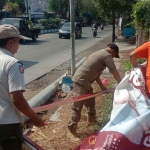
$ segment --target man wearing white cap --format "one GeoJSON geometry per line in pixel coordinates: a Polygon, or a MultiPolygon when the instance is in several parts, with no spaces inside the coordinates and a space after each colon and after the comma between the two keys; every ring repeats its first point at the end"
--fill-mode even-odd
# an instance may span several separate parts
{"type": "Polygon", "coordinates": [[[22,148],[22,117],[21,113],[22,113],[31,119],[35,125],[35,126],[40,127],[41,127],[47,124],[37,115],[34,112],[28,104],[26,100],[23,95],[24,90],[25,92],[24,73],[24,69],[23,64],[18,61],[13,55],[18,52],[19,44],[19,40],[22,39],[28,39],[25,37],[20,35],[19,31],[14,26],[5,24],[6,25],[0,25],[0,150],[21,150],[22,148]]]}

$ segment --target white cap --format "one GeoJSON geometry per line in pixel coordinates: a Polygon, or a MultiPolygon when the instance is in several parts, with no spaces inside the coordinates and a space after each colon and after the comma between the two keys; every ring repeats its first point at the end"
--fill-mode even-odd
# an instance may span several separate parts
{"type": "Polygon", "coordinates": [[[17,37],[21,39],[30,39],[26,37],[21,35],[20,34],[17,28],[12,25],[8,24],[2,24],[4,25],[0,25],[0,39],[14,38],[17,37]]]}

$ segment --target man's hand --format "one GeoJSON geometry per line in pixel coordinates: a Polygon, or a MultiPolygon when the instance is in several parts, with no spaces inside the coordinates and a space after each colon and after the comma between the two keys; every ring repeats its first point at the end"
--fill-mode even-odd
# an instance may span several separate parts
{"type": "Polygon", "coordinates": [[[40,127],[47,125],[49,124],[47,123],[38,116],[32,109],[27,102],[23,95],[23,91],[16,91],[11,93],[10,92],[10,96],[13,103],[16,108],[22,113],[31,119],[35,125],[35,126],[40,127]]]}
{"type": "Polygon", "coordinates": [[[38,116],[36,117],[34,118],[36,119],[32,119],[33,122],[35,126],[39,127],[46,126],[49,124],[43,120],[38,116]]]}
{"type": "Polygon", "coordinates": [[[103,84],[100,78],[98,77],[96,80],[96,81],[102,90],[106,90],[107,89],[103,84]]]}
{"type": "Polygon", "coordinates": [[[112,73],[114,77],[118,82],[118,85],[121,81],[121,78],[119,73],[118,72],[117,70],[116,72],[112,72],[112,73]]]}

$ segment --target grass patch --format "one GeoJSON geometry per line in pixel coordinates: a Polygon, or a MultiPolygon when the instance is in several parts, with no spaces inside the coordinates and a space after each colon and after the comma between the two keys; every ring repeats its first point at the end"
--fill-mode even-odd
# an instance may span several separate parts
{"type": "MultiPolygon", "coordinates": [[[[124,63],[123,69],[124,73],[131,70],[132,68],[132,63],[131,65],[130,60],[125,60],[124,63]]],[[[139,58],[141,59],[137,59],[137,63],[139,64],[143,64],[146,60],[147,59],[139,58]]]]}
{"type": "Polygon", "coordinates": [[[123,69],[124,73],[130,70],[131,70],[132,66],[129,60],[125,60],[124,62],[124,66],[123,69]]]}

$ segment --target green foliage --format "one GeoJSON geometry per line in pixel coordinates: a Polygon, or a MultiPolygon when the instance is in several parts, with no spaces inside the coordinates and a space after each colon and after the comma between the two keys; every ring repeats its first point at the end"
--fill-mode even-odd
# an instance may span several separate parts
{"type": "MultiPolygon", "coordinates": [[[[99,8],[96,6],[98,6],[96,0],[75,0],[75,16],[80,17],[78,16],[82,16],[84,12],[87,12],[92,14],[95,19],[98,18],[99,12],[99,8]]],[[[54,11],[65,17],[67,12],[69,11],[69,9],[70,5],[69,0],[49,0],[49,9],[50,11],[54,11]]]]}
{"type": "Polygon", "coordinates": [[[1,12],[3,8],[7,1],[8,0],[0,0],[0,10],[1,12]]]}
{"type": "Polygon", "coordinates": [[[19,10],[19,6],[17,2],[13,2],[9,1],[4,8],[5,8],[6,11],[7,9],[8,13],[9,11],[11,16],[16,16],[16,15],[19,10]]]}
{"type": "Polygon", "coordinates": [[[55,21],[56,21],[56,25],[59,26],[61,22],[61,19],[60,18],[56,18],[55,21]]]}
{"type": "Polygon", "coordinates": [[[145,0],[143,1],[139,1],[134,5],[133,10],[132,17],[133,15],[134,20],[134,24],[136,29],[140,28],[143,32],[144,38],[147,39],[148,39],[149,32],[150,22],[150,0],[145,0]]]}
{"type": "Polygon", "coordinates": [[[124,73],[130,70],[131,70],[132,66],[129,60],[125,60],[124,63],[123,69],[124,73]]]}
{"type": "MultiPolygon", "coordinates": [[[[125,60],[124,63],[123,69],[124,73],[131,70],[132,69],[132,65],[129,60],[125,60]]],[[[137,63],[139,64],[143,64],[146,60],[147,59],[139,58],[141,59],[137,59],[137,63]]]]}
{"type": "Polygon", "coordinates": [[[25,4],[25,0],[8,0],[11,2],[15,3],[15,2],[19,5],[19,9],[20,9],[22,13],[24,13],[26,9],[25,4]]]}
{"type": "Polygon", "coordinates": [[[79,5],[81,5],[80,12],[81,15],[85,12],[91,13],[93,16],[94,20],[97,20],[99,16],[99,10],[100,12],[97,2],[94,0],[84,0],[80,1],[83,2],[79,5]]]}
{"type": "Polygon", "coordinates": [[[33,28],[44,30],[46,29],[45,26],[33,26],[33,28]]]}
{"type": "Polygon", "coordinates": [[[66,16],[67,11],[69,11],[69,5],[70,7],[69,2],[69,0],[49,0],[49,10],[52,11],[56,12],[64,16],[66,16]]]}
{"type": "Polygon", "coordinates": [[[132,5],[138,0],[97,0],[98,4],[97,2],[99,9],[99,14],[102,15],[100,16],[105,18],[106,15],[109,18],[111,18],[111,22],[113,23],[113,32],[112,36],[113,34],[112,42],[114,42],[115,38],[115,16],[119,14],[126,16],[130,16],[130,15],[132,12],[132,5]]]}
{"type": "Polygon", "coordinates": [[[47,11],[44,11],[44,17],[45,19],[49,19],[49,16],[47,11]]]}
{"type": "Polygon", "coordinates": [[[111,94],[106,94],[104,97],[104,99],[102,105],[96,106],[96,110],[100,110],[97,112],[98,117],[98,121],[101,123],[99,125],[95,125],[94,127],[97,131],[98,130],[106,125],[110,119],[110,117],[112,109],[112,101],[113,95],[111,94]],[[99,108],[99,109],[97,108],[98,106],[99,108]]]}
{"type": "Polygon", "coordinates": [[[56,19],[49,19],[48,22],[48,24],[56,24],[56,19]]]}
{"type": "Polygon", "coordinates": [[[57,19],[40,19],[38,22],[42,25],[42,29],[44,26],[44,29],[48,29],[57,28],[60,24],[60,18],[55,18],[57,19]]]}
{"type": "Polygon", "coordinates": [[[38,22],[43,26],[47,26],[48,24],[48,20],[46,19],[40,19],[38,22]]]}
{"type": "Polygon", "coordinates": [[[28,26],[30,29],[33,28],[33,24],[31,20],[26,21],[28,22],[28,26]]]}
{"type": "Polygon", "coordinates": [[[146,60],[146,59],[141,58],[137,60],[138,65],[139,64],[143,64],[146,60]]]}
{"type": "Polygon", "coordinates": [[[109,16],[108,17],[113,15],[113,13],[115,14],[119,14],[127,16],[130,16],[132,14],[132,10],[133,4],[134,4],[139,0],[106,0],[108,1],[104,0],[97,0],[99,5],[100,11],[101,14],[105,15],[109,16]]]}

